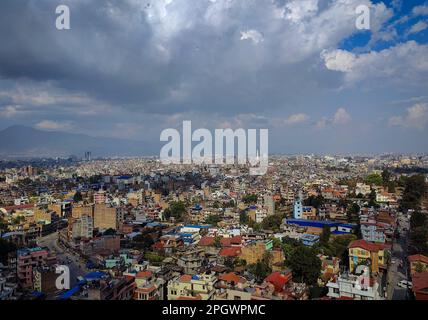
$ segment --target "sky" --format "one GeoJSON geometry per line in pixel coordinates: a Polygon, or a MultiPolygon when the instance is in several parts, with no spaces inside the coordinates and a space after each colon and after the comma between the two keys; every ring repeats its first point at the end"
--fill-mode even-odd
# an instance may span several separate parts
{"type": "Polygon", "coordinates": [[[78,0],[1,0],[0,6],[0,129],[19,124],[49,131],[61,131],[87,134],[93,136],[159,141],[161,131],[168,128],[181,128],[183,120],[191,120],[193,128],[269,129],[270,152],[286,154],[303,153],[428,153],[428,1],[422,0],[165,0],[112,0],[100,1],[78,0]],[[62,4],[70,6],[71,30],[57,30],[55,8],[62,4]],[[370,6],[370,30],[357,30],[355,23],[358,16],[354,10],[360,5],[370,6]]]}

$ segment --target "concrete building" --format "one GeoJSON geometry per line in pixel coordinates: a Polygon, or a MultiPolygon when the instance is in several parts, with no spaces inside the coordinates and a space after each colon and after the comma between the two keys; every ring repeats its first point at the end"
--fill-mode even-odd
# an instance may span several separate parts
{"type": "Polygon", "coordinates": [[[97,228],[101,230],[114,229],[115,231],[118,227],[117,214],[116,208],[107,206],[108,205],[102,204],[97,204],[95,205],[94,216],[94,228],[97,228]]]}
{"type": "Polygon", "coordinates": [[[380,269],[386,267],[385,255],[384,250],[384,245],[380,244],[371,243],[364,240],[357,240],[352,242],[351,242],[348,248],[349,250],[349,268],[352,272],[356,269],[358,265],[366,264],[370,265],[371,272],[375,273],[379,273],[380,269]]]}
{"type": "Polygon", "coordinates": [[[1,273],[0,275],[0,301],[5,300],[14,300],[17,289],[17,285],[14,283],[9,283],[6,278],[7,277],[3,277],[1,273]]]}
{"type": "Polygon", "coordinates": [[[31,248],[22,249],[18,250],[17,259],[17,273],[19,284],[25,289],[33,289],[33,281],[34,279],[33,270],[38,267],[45,266],[50,266],[56,264],[56,256],[50,254],[50,253],[47,249],[43,249],[39,247],[29,249],[31,248]]]}
{"type": "Polygon", "coordinates": [[[81,206],[73,206],[72,211],[72,218],[77,219],[78,219],[83,215],[87,215],[93,217],[94,215],[94,206],[92,205],[85,205],[81,206]]]}
{"type": "Polygon", "coordinates": [[[342,274],[342,275],[334,277],[334,279],[327,283],[328,292],[327,296],[338,299],[348,298],[356,300],[383,300],[379,292],[379,284],[376,282],[371,280],[368,284],[361,283],[360,279],[358,276],[350,274],[342,274]]]}
{"type": "Polygon", "coordinates": [[[93,237],[93,227],[94,229],[93,221],[92,217],[88,215],[83,215],[78,219],[73,222],[72,230],[72,234],[74,239],[79,238],[85,238],[89,239],[93,237]]]}
{"type": "Polygon", "coordinates": [[[175,278],[169,282],[168,287],[168,300],[213,300],[215,293],[215,288],[214,286],[217,281],[217,278],[214,273],[205,273],[198,275],[183,275],[175,278]]]}
{"type": "Polygon", "coordinates": [[[265,195],[264,198],[264,206],[267,211],[267,215],[274,215],[275,213],[275,204],[274,197],[271,195],[265,195]]]}
{"type": "Polygon", "coordinates": [[[95,193],[93,197],[94,197],[94,203],[97,204],[105,204],[107,199],[106,192],[104,191],[99,191],[95,193]]]}
{"type": "Polygon", "coordinates": [[[183,268],[183,272],[186,274],[193,275],[198,273],[200,268],[202,267],[202,258],[196,255],[186,255],[178,258],[177,263],[179,267],[183,268]]]}
{"type": "Polygon", "coordinates": [[[365,222],[361,222],[361,233],[364,240],[370,242],[381,243],[385,243],[386,239],[384,228],[379,227],[376,223],[365,222]]]}
{"type": "Polygon", "coordinates": [[[145,301],[150,300],[164,300],[164,291],[165,281],[164,279],[155,277],[151,271],[141,271],[136,274],[135,281],[136,288],[134,294],[134,300],[141,300],[145,301]]]}
{"type": "Polygon", "coordinates": [[[41,292],[48,296],[53,295],[58,290],[56,287],[56,281],[59,275],[56,272],[55,266],[42,266],[34,269],[33,274],[34,277],[33,286],[34,291],[41,292]]]}

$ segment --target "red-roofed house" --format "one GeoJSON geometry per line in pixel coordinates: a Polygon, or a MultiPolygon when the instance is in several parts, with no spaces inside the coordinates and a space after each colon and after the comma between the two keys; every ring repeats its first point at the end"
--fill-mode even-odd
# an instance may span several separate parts
{"type": "Polygon", "coordinates": [[[227,248],[222,248],[219,253],[219,256],[224,257],[235,257],[239,256],[241,252],[241,248],[239,247],[225,247],[227,248]]]}
{"type": "Polygon", "coordinates": [[[215,237],[202,236],[198,244],[200,246],[205,246],[203,247],[210,246],[214,246],[215,244],[215,237]]]}
{"type": "Polygon", "coordinates": [[[240,276],[233,272],[228,272],[230,273],[225,273],[219,276],[217,286],[221,288],[225,288],[238,286],[238,287],[247,282],[246,278],[240,276]]]}
{"type": "Polygon", "coordinates": [[[145,270],[147,271],[141,271],[136,274],[135,279],[135,284],[136,288],[134,294],[134,300],[164,300],[164,290],[163,290],[165,282],[163,279],[154,277],[153,272],[145,270]]]}
{"type": "Polygon", "coordinates": [[[227,238],[222,238],[220,241],[222,247],[239,246],[242,244],[242,237],[240,236],[233,236],[235,237],[227,238]]]}
{"type": "Polygon", "coordinates": [[[275,289],[275,293],[280,293],[284,291],[284,288],[287,283],[292,280],[292,273],[291,271],[288,271],[284,272],[275,272],[269,275],[264,281],[273,285],[275,289]]]}
{"type": "Polygon", "coordinates": [[[351,271],[355,271],[356,267],[362,264],[369,263],[371,267],[372,272],[378,273],[381,268],[385,268],[385,256],[384,252],[385,246],[382,244],[368,242],[364,240],[357,240],[350,243],[348,247],[349,251],[349,267],[351,271]]]}

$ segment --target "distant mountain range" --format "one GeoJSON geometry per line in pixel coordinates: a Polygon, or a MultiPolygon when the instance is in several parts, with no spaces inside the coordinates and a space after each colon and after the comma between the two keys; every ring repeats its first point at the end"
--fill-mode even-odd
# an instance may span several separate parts
{"type": "Polygon", "coordinates": [[[143,156],[154,155],[160,152],[158,146],[152,143],[122,139],[94,137],[81,134],[75,134],[63,132],[45,131],[35,129],[30,127],[15,125],[0,131],[0,158],[31,158],[54,157],[67,157],[71,155],[82,157],[86,151],[91,151],[92,157],[137,156],[143,156]]]}

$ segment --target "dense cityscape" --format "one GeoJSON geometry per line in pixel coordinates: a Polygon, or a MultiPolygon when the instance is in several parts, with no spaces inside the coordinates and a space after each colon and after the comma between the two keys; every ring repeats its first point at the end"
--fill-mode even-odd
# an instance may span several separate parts
{"type": "Polygon", "coordinates": [[[83,158],[4,161],[0,163],[0,300],[293,300],[428,300],[428,200],[427,193],[428,155],[327,156],[307,155],[269,157],[268,174],[261,176],[250,176],[246,166],[230,165],[163,165],[156,157],[120,159],[92,159],[91,152],[86,152],[83,158]],[[62,264],[69,268],[69,287],[58,288],[58,268],[62,264]]]}

